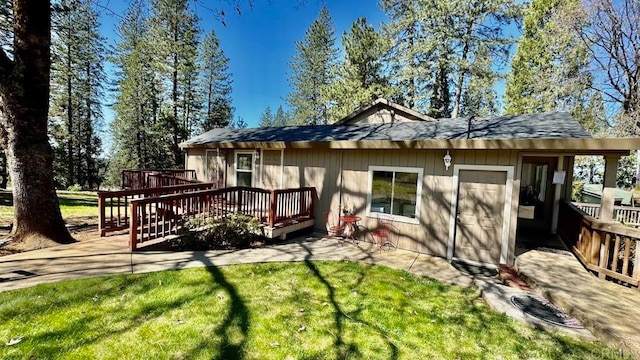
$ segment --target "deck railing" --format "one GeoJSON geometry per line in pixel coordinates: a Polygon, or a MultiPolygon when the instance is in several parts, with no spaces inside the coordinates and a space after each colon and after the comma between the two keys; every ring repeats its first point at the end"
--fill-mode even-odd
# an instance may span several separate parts
{"type": "MultiPolygon", "coordinates": [[[[140,189],[154,187],[149,181],[149,176],[163,175],[190,180],[197,180],[195,170],[183,169],[159,169],[155,170],[149,169],[143,170],[123,170],[121,176],[121,189],[140,189]]],[[[170,185],[179,185],[177,182],[170,185]]]]}
{"type": "Polygon", "coordinates": [[[135,250],[139,243],[179,233],[184,222],[196,216],[213,217],[221,217],[228,214],[237,213],[254,217],[267,226],[272,227],[286,226],[290,222],[302,219],[313,219],[316,193],[315,188],[303,188],[279,190],[268,190],[246,187],[233,187],[190,192],[131,200],[129,206],[129,213],[133,215],[129,226],[131,251],[135,250]]]}
{"type": "MultiPolygon", "coordinates": [[[[640,226],[640,207],[620,206],[614,206],[613,211],[613,218],[615,221],[635,227],[640,226]]],[[[596,218],[600,218],[600,204],[584,203],[579,203],[575,202],[572,204],[579,208],[589,215],[596,218]]]]}
{"type": "Polygon", "coordinates": [[[581,261],[586,268],[597,273],[600,277],[621,282],[638,287],[640,283],[640,244],[640,230],[615,223],[603,222],[588,214],[575,205],[562,202],[559,214],[559,232],[569,244],[577,258],[581,261]]]}
{"type": "MultiPolygon", "coordinates": [[[[196,184],[200,182],[194,179],[184,178],[184,177],[165,174],[150,173],[147,177],[146,183],[146,187],[149,188],[165,187],[170,186],[183,185],[196,184]]],[[[210,184],[214,185],[213,183],[210,184]]]]}
{"type": "Polygon", "coordinates": [[[100,236],[105,236],[106,233],[110,232],[123,230],[129,228],[129,205],[132,200],[148,197],[203,190],[216,188],[214,183],[198,183],[196,184],[181,185],[152,188],[112,191],[102,191],[98,192],[99,217],[99,228],[100,236]]]}

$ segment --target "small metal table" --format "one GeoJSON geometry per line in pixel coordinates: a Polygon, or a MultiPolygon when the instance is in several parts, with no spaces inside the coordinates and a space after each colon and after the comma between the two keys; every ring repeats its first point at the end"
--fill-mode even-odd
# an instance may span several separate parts
{"type": "Polygon", "coordinates": [[[360,216],[350,215],[339,216],[339,220],[345,223],[345,240],[350,239],[355,242],[360,241],[355,237],[355,233],[357,229],[357,223],[363,219],[360,216]]]}

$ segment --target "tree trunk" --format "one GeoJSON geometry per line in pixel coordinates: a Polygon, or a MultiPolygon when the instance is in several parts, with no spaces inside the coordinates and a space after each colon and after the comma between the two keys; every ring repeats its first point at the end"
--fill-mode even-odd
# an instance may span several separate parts
{"type": "Polygon", "coordinates": [[[13,186],[14,210],[14,225],[10,236],[16,241],[23,241],[32,236],[41,236],[59,243],[69,243],[74,241],[67,230],[63,221],[54,187],[52,166],[53,152],[48,140],[47,125],[49,98],[50,56],[51,35],[50,30],[50,2],[42,0],[14,0],[14,61],[10,60],[4,51],[0,52],[0,95],[4,104],[5,116],[5,127],[7,131],[7,159],[13,186]]]}
{"type": "MultiPolygon", "coordinates": [[[[68,177],[67,186],[71,186],[76,183],[74,167],[75,166],[74,155],[74,140],[75,136],[73,127],[74,123],[73,114],[74,110],[72,86],[72,74],[73,70],[72,63],[72,58],[71,41],[67,41],[66,56],[66,73],[67,79],[66,83],[67,89],[67,102],[66,106],[67,114],[67,161],[66,166],[68,166],[68,177]]],[[[71,28],[70,10],[68,10],[67,18],[67,35],[70,40],[73,36],[71,28]]]]}
{"type": "Polygon", "coordinates": [[[467,24],[466,33],[464,39],[464,43],[461,56],[461,60],[459,70],[459,75],[455,89],[455,96],[454,103],[451,116],[453,118],[457,118],[459,114],[460,105],[464,82],[467,70],[467,66],[466,62],[468,57],[472,32],[473,32],[474,22],[472,21],[467,24]]]}

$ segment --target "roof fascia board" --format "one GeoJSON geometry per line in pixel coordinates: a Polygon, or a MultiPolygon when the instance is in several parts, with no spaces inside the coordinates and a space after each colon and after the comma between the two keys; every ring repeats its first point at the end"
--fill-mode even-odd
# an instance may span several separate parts
{"type": "Polygon", "coordinates": [[[631,150],[640,149],[640,138],[585,138],[583,139],[467,139],[445,140],[414,140],[400,141],[378,140],[354,141],[328,141],[310,142],[306,141],[290,142],[228,142],[201,144],[182,143],[180,148],[233,148],[294,149],[426,149],[497,150],[501,149],[507,150],[549,151],[556,150],[569,151],[575,154],[627,153],[631,150]]]}

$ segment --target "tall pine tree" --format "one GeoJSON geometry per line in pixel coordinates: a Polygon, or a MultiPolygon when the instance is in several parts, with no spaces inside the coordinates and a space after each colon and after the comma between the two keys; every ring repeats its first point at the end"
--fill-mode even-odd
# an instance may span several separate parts
{"type": "Polygon", "coordinates": [[[262,114],[261,114],[259,122],[259,127],[270,127],[274,126],[274,116],[271,110],[270,106],[267,106],[262,114]]]}
{"type": "Polygon", "coordinates": [[[335,100],[328,98],[329,88],[333,81],[337,56],[335,44],[334,26],[327,8],[323,6],[318,16],[307,30],[303,41],[296,42],[296,53],[290,63],[291,74],[289,80],[293,89],[286,100],[291,106],[295,123],[316,125],[329,123],[328,104],[335,100]]]}
{"type": "Polygon", "coordinates": [[[127,168],[163,168],[171,165],[173,159],[167,148],[166,130],[159,121],[160,104],[162,95],[160,77],[154,64],[155,51],[148,40],[150,31],[149,26],[148,11],[143,0],[133,0],[117,28],[120,40],[117,44],[112,61],[117,67],[116,99],[114,106],[116,116],[111,125],[113,148],[110,173],[113,181],[119,179],[120,170],[127,168]]]}
{"type": "Polygon", "coordinates": [[[189,0],[154,0],[150,24],[150,34],[156,53],[154,64],[161,78],[165,79],[164,84],[166,91],[164,98],[169,99],[161,105],[160,120],[168,131],[166,140],[170,144],[173,166],[181,167],[184,160],[183,154],[179,147],[179,143],[186,140],[190,134],[188,130],[192,127],[193,113],[196,109],[195,92],[197,73],[197,55],[198,35],[197,18],[189,8],[189,0]]]}
{"type": "MultiPolygon", "coordinates": [[[[384,28],[391,41],[391,46],[388,54],[391,64],[391,78],[396,79],[395,84],[398,101],[409,107],[418,109],[436,117],[452,116],[457,117],[464,113],[473,114],[476,110],[462,108],[463,100],[480,95],[494,97],[491,93],[470,88],[470,85],[493,80],[497,77],[487,74],[506,60],[511,38],[503,32],[504,27],[511,23],[519,14],[519,7],[513,1],[491,0],[478,0],[470,2],[461,0],[444,2],[432,0],[383,0],[381,6],[391,20],[384,28]],[[470,97],[465,94],[470,89],[476,93],[470,97]],[[491,66],[486,66],[489,59],[491,66]]],[[[490,103],[496,99],[481,99],[480,103],[490,103]]],[[[470,104],[479,103],[477,99],[466,103],[470,104]]]]}
{"type": "Polygon", "coordinates": [[[54,17],[51,96],[50,114],[51,118],[51,132],[54,142],[54,178],[58,186],[67,187],[76,184],[84,188],[95,188],[101,181],[98,175],[97,159],[101,150],[100,132],[102,121],[101,105],[105,78],[103,66],[105,51],[104,40],[98,33],[98,16],[90,0],[67,0],[62,2],[54,17]]]}
{"type": "Polygon", "coordinates": [[[422,6],[420,0],[381,0],[380,5],[390,21],[383,25],[383,30],[389,41],[389,48],[386,55],[386,60],[390,67],[390,75],[394,89],[393,100],[410,108],[423,111],[429,109],[428,85],[431,74],[423,65],[424,55],[419,47],[422,35],[422,17],[421,12],[422,6]]]}
{"type": "Polygon", "coordinates": [[[231,124],[233,117],[233,111],[231,95],[232,87],[232,80],[229,71],[229,60],[220,46],[220,42],[213,30],[207,34],[200,45],[200,65],[202,90],[205,100],[205,105],[204,118],[202,122],[202,130],[206,131],[214,128],[227,127],[231,124]]]}
{"type": "Polygon", "coordinates": [[[343,34],[342,41],[346,56],[339,66],[338,77],[330,89],[330,97],[335,100],[329,110],[331,122],[335,122],[352,112],[358,107],[369,103],[379,97],[390,97],[391,89],[383,73],[383,66],[382,57],[386,50],[383,39],[367,21],[365,17],[360,17],[352,25],[350,31],[343,34]]]}
{"type": "Polygon", "coordinates": [[[523,34],[518,43],[518,47],[512,60],[505,93],[505,113],[512,114],[559,111],[579,111],[583,104],[590,96],[591,79],[588,69],[589,58],[585,46],[580,40],[580,34],[571,26],[566,26],[568,16],[573,18],[581,13],[575,9],[581,7],[580,0],[534,0],[525,11],[523,34]]]}

